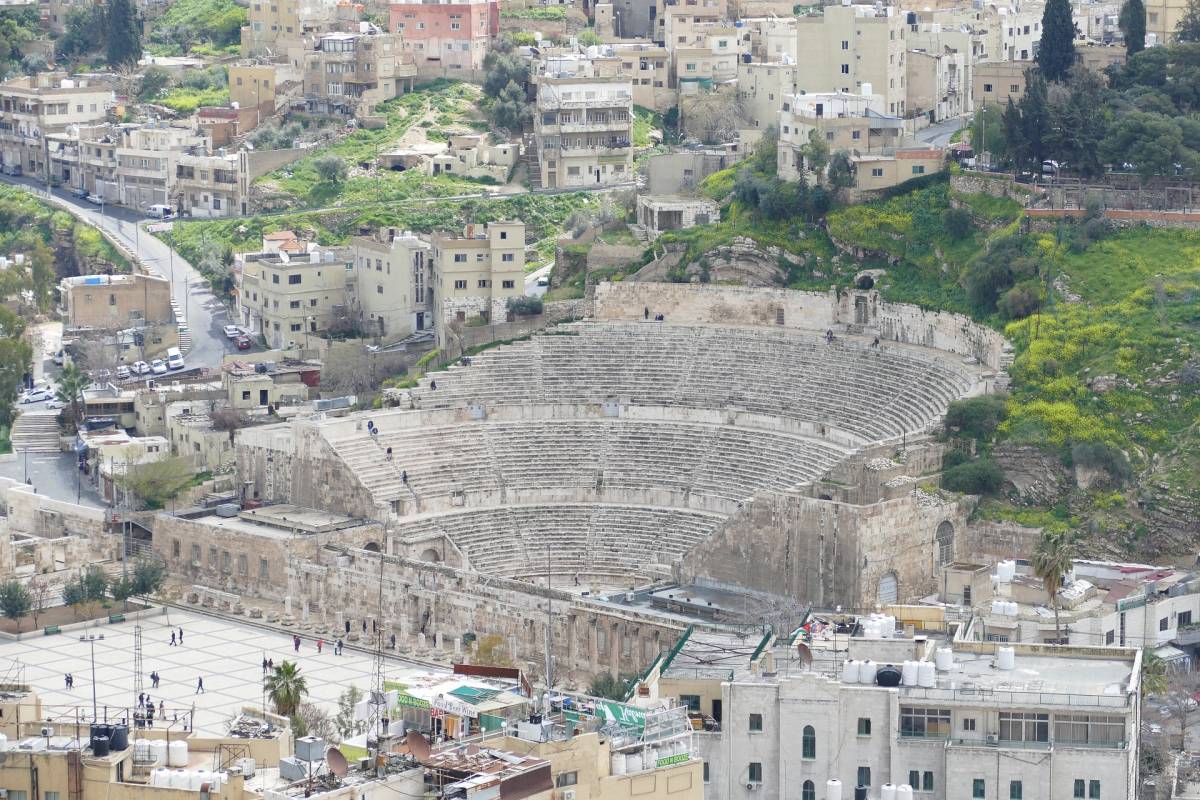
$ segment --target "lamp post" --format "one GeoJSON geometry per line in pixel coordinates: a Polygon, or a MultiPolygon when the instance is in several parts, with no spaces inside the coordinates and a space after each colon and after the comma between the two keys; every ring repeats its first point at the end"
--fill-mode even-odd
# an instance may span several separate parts
{"type": "Polygon", "coordinates": [[[95,670],[95,660],[94,645],[97,640],[104,641],[104,634],[85,634],[80,636],[80,641],[88,641],[90,648],[91,669],[92,681],[93,717],[93,722],[98,722],[96,685],[95,670]]]}

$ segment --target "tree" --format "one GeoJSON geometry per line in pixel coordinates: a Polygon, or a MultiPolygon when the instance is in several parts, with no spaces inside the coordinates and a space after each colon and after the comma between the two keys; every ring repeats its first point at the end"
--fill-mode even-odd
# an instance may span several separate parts
{"type": "Polygon", "coordinates": [[[827,182],[831,190],[836,193],[853,185],[854,179],[853,168],[850,155],[846,150],[840,149],[832,155],[827,171],[827,182]]]}
{"type": "Polygon", "coordinates": [[[78,580],[73,579],[64,584],[62,592],[63,603],[71,608],[74,616],[78,616],[80,607],[87,602],[86,592],[78,580]]]}
{"type": "Polygon", "coordinates": [[[816,176],[818,183],[822,180],[825,169],[829,162],[830,152],[828,144],[822,134],[815,128],[809,131],[808,143],[802,147],[802,154],[808,167],[816,176]]]}
{"type": "Polygon", "coordinates": [[[589,695],[619,701],[624,701],[636,676],[627,676],[615,677],[607,673],[603,673],[594,677],[589,687],[589,695]]]}
{"type": "Polygon", "coordinates": [[[1050,110],[1046,80],[1036,71],[1026,70],[1026,92],[1018,106],[1020,113],[1020,147],[1014,154],[1022,163],[1035,171],[1039,169],[1046,156],[1046,136],[1050,128],[1050,110]]]}
{"type": "Polygon", "coordinates": [[[1184,146],[1182,129],[1176,121],[1162,114],[1133,111],[1120,115],[1109,128],[1100,148],[1101,158],[1110,163],[1131,163],[1141,175],[1146,176],[1174,174],[1177,163],[1187,169],[1195,169],[1198,159],[1197,152],[1184,146]]]}
{"type": "Polygon", "coordinates": [[[348,175],[348,168],[346,162],[340,157],[333,155],[327,155],[316,159],[313,163],[313,167],[321,182],[334,185],[344,182],[348,175]]]}
{"type": "Polygon", "coordinates": [[[134,593],[134,583],[132,578],[128,577],[122,577],[113,579],[108,588],[109,593],[114,601],[121,602],[123,610],[128,608],[127,601],[134,593]]]}
{"type": "Polygon", "coordinates": [[[1143,0],[1125,0],[1120,10],[1119,25],[1123,35],[1127,56],[1132,56],[1141,51],[1145,48],[1146,29],[1146,10],[1143,0]]]}
{"type": "Polygon", "coordinates": [[[34,627],[37,627],[39,618],[48,605],[50,587],[48,581],[32,578],[29,584],[29,588],[31,596],[32,604],[30,611],[33,621],[34,627]]]}
{"type": "Polygon", "coordinates": [[[1048,155],[1062,163],[1069,164],[1072,170],[1086,177],[1098,177],[1104,174],[1104,164],[1100,156],[1100,144],[1108,132],[1109,120],[1104,83],[1100,76],[1078,65],[1072,72],[1066,98],[1051,104],[1050,114],[1051,124],[1045,140],[1048,155]]]}
{"type": "Polygon", "coordinates": [[[125,492],[133,496],[143,507],[152,509],[163,508],[167,502],[175,498],[185,489],[192,484],[194,473],[192,466],[186,459],[178,456],[171,456],[157,461],[127,466],[123,474],[118,476],[117,485],[125,492]]]}
{"type": "Polygon", "coordinates": [[[32,596],[29,588],[15,578],[3,581],[0,585],[0,612],[3,616],[16,622],[18,634],[20,631],[20,620],[29,614],[32,606],[32,596]]]}
{"type": "Polygon", "coordinates": [[[0,338],[0,424],[11,425],[14,418],[14,404],[23,384],[24,376],[28,372],[33,350],[29,343],[23,339],[14,337],[0,338]]]}
{"type": "Polygon", "coordinates": [[[141,598],[144,604],[152,594],[157,593],[165,582],[166,574],[165,566],[160,561],[149,559],[139,559],[134,566],[132,582],[133,586],[133,595],[141,598]]]}
{"type": "Polygon", "coordinates": [[[1040,46],[1037,56],[1037,63],[1046,80],[1053,81],[1060,81],[1064,79],[1075,62],[1077,57],[1075,49],[1076,29],[1073,21],[1070,0],[1047,0],[1043,13],[1040,46]]]}
{"type": "Polygon", "coordinates": [[[60,372],[57,391],[57,399],[70,407],[72,418],[78,425],[82,420],[81,410],[82,392],[90,385],[90,379],[73,361],[65,364],[60,372]]]}
{"type": "Polygon", "coordinates": [[[1151,650],[1143,647],[1141,686],[1142,696],[1164,695],[1168,692],[1169,686],[1165,661],[1151,650]]]}
{"type": "Polygon", "coordinates": [[[313,736],[326,740],[331,739],[335,729],[334,725],[327,711],[320,706],[310,703],[302,703],[290,717],[293,735],[298,737],[305,736],[313,736]]]}
{"type": "Polygon", "coordinates": [[[510,81],[499,92],[489,107],[489,112],[494,124],[500,128],[516,133],[522,131],[532,118],[532,106],[527,102],[524,89],[514,81],[510,81]]]}
{"type": "Polygon", "coordinates": [[[1060,592],[1064,585],[1064,576],[1072,570],[1077,550],[1076,542],[1069,533],[1045,530],[1036,545],[1031,562],[1035,575],[1042,580],[1045,589],[1049,596],[1054,611],[1056,632],[1056,640],[1061,642],[1062,634],[1059,616],[1061,601],[1060,592]]]}
{"type": "Polygon", "coordinates": [[[72,607],[73,611],[77,616],[81,606],[87,606],[90,612],[94,605],[102,602],[106,599],[109,583],[107,575],[99,566],[93,564],[89,566],[73,579],[68,581],[63,588],[63,599],[65,604],[72,607]]]}
{"type": "Polygon", "coordinates": [[[105,48],[105,19],[104,6],[100,4],[89,4],[83,7],[75,6],[68,10],[64,25],[64,33],[56,42],[56,52],[61,57],[80,57],[98,53],[105,48]]]}
{"type": "Polygon", "coordinates": [[[365,724],[355,719],[355,706],[363,697],[362,691],[352,684],[342,692],[338,699],[338,711],[332,723],[343,741],[363,732],[365,724]]]}
{"type": "Polygon", "coordinates": [[[743,125],[743,104],[735,92],[728,90],[717,90],[698,94],[693,97],[688,97],[685,103],[681,100],[680,116],[682,120],[683,134],[707,144],[716,144],[732,140],[743,125]]]}
{"type": "Polygon", "coordinates": [[[264,680],[264,688],[277,714],[289,717],[294,715],[308,693],[306,680],[295,662],[282,661],[264,680]]]}
{"type": "Polygon", "coordinates": [[[139,99],[153,101],[165,89],[171,84],[170,72],[160,67],[150,66],[142,74],[138,92],[139,99]]]}
{"type": "Polygon", "coordinates": [[[1176,41],[1183,43],[1200,43],[1200,2],[1196,0],[1189,0],[1185,13],[1176,25],[1176,41]]]}
{"type": "Polygon", "coordinates": [[[136,65],[142,56],[141,36],[141,26],[133,0],[107,0],[105,19],[106,37],[105,48],[107,60],[110,67],[115,69],[128,65],[136,65]]]}

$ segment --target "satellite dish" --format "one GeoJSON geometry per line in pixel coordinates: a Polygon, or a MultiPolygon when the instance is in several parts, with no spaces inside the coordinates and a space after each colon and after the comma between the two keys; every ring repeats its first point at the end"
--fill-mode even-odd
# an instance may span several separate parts
{"type": "Polygon", "coordinates": [[[813,661],[813,656],[811,650],[807,644],[803,642],[799,642],[796,646],[797,653],[797,657],[802,666],[807,667],[811,665],[813,661]]]}
{"type": "Polygon", "coordinates": [[[407,741],[410,750],[415,758],[419,761],[423,761],[429,758],[431,751],[429,741],[419,731],[408,734],[407,741]]]}
{"type": "Polygon", "coordinates": [[[325,758],[327,766],[330,772],[339,778],[344,778],[348,771],[348,763],[343,753],[337,747],[329,746],[325,753],[325,758]]]}

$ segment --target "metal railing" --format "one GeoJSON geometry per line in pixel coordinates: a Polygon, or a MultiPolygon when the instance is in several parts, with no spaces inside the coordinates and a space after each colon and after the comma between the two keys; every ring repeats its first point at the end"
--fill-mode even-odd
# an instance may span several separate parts
{"type": "Polygon", "coordinates": [[[1129,707],[1129,698],[1123,694],[1115,696],[1013,691],[988,689],[946,689],[911,687],[901,687],[901,696],[906,702],[913,700],[986,702],[1007,706],[1037,707],[1042,706],[1094,707],[1125,709],[1129,707]]]}

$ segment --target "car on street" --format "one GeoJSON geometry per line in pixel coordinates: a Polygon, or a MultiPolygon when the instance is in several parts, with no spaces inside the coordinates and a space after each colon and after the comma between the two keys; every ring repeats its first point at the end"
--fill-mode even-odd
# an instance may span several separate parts
{"type": "Polygon", "coordinates": [[[100,196],[96,194],[89,194],[84,197],[86,201],[95,205],[101,205],[104,203],[104,199],[100,196]]]}
{"type": "Polygon", "coordinates": [[[160,359],[154,359],[150,365],[150,369],[153,374],[158,375],[164,374],[168,371],[166,363],[160,359]]]}
{"type": "Polygon", "coordinates": [[[48,389],[35,389],[25,393],[20,400],[21,404],[29,404],[47,401],[53,399],[53,393],[48,389]]]}
{"type": "Polygon", "coordinates": [[[139,360],[132,365],[132,370],[135,374],[142,375],[149,374],[151,370],[150,366],[147,362],[139,360]]]}
{"type": "Polygon", "coordinates": [[[183,356],[178,347],[168,348],[166,362],[168,369],[173,370],[183,369],[185,365],[183,356]]]}
{"type": "Polygon", "coordinates": [[[549,287],[549,277],[541,277],[537,279],[537,287],[549,287]]]}
{"type": "Polygon", "coordinates": [[[124,365],[120,365],[117,369],[116,375],[119,380],[128,380],[131,376],[131,371],[129,367],[124,365]]]}
{"type": "Polygon", "coordinates": [[[72,187],[70,190],[70,194],[78,198],[86,198],[89,193],[86,188],[82,187],[72,187]]]}
{"type": "Polygon", "coordinates": [[[53,363],[58,366],[63,366],[65,357],[63,349],[59,349],[53,356],[53,363]]]}
{"type": "Polygon", "coordinates": [[[52,410],[61,409],[65,406],[60,400],[54,399],[46,402],[45,407],[48,410],[52,410]]]}
{"type": "Polygon", "coordinates": [[[224,335],[230,339],[236,339],[244,333],[237,326],[231,325],[225,325],[222,329],[224,335]]]}
{"type": "Polygon", "coordinates": [[[252,341],[249,336],[241,335],[235,340],[235,344],[238,350],[249,350],[252,346],[252,341]]]}

